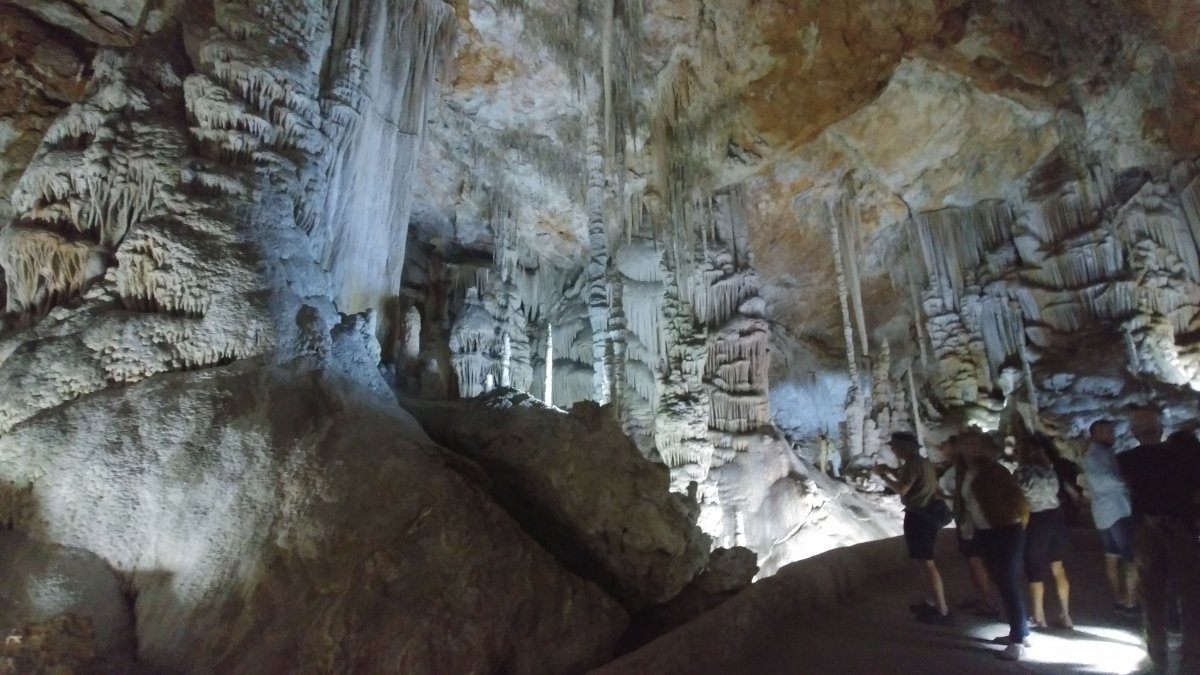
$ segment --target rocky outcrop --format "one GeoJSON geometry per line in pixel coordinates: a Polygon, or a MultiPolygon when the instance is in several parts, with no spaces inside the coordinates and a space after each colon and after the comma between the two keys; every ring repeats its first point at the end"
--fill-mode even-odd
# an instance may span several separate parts
{"type": "Polygon", "coordinates": [[[696,587],[701,591],[712,594],[726,593],[739,590],[749,585],[759,571],[754,552],[742,547],[716,549],[712,552],[708,565],[695,581],[696,587]]]}
{"type": "Polygon", "coordinates": [[[619,650],[622,654],[633,650],[693,620],[732,598],[751,584],[759,569],[756,563],[756,554],[748,549],[739,547],[734,549],[719,548],[712,551],[707,568],[690,584],[667,603],[646,608],[633,615],[630,628],[622,639],[619,650]]]}
{"type": "Polygon", "coordinates": [[[495,497],[522,523],[526,530],[576,573],[601,585],[634,609],[670,600],[704,568],[708,560],[708,539],[695,526],[695,505],[686,498],[669,492],[669,476],[664,466],[645,460],[606,410],[593,403],[579,403],[566,415],[516,391],[496,390],[476,400],[460,404],[409,401],[405,404],[435,441],[479,463],[492,479],[495,497]]]}
{"type": "Polygon", "coordinates": [[[136,648],[132,604],[122,591],[120,579],[104,561],[91,552],[32,540],[18,532],[0,530],[0,630],[5,636],[18,635],[11,645],[7,645],[4,656],[13,660],[13,670],[7,671],[0,664],[0,672],[49,672],[50,663],[38,663],[39,659],[56,657],[78,660],[74,665],[78,672],[118,673],[127,671],[134,663],[136,648]],[[77,643],[73,647],[62,643],[63,638],[77,643]]]}
{"type": "Polygon", "coordinates": [[[128,671],[120,666],[114,667],[97,658],[95,629],[92,619],[71,614],[62,614],[43,621],[29,621],[8,635],[0,651],[0,675],[20,675],[24,673],[54,673],[61,675],[123,673],[128,671]]]}
{"type": "Polygon", "coordinates": [[[278,672],[348,672],[563,673],[602,663],[626,625],[625,611],[597,587],[565,572],[479,489],[448,467],[392,403],[333,373],[282,371],[251,361],[223,368],[153,378],[138,385],[97,394],[45,414],[0,437],[0,472],[18,489],[0,517],[36,539],[94,551],[120,574],[134,593],[139,661],[148,667],[171,671],[249,673],[278,672]]]}

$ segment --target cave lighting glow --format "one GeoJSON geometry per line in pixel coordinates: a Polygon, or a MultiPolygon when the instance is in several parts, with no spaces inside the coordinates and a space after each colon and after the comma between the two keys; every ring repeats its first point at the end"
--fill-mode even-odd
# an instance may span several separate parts
{"type": "MultiPolygon", "coordinates": [[[[1060,672],[1081,673],[1099,675],[1126,675],[1141,671],[1147,664],[1146,655],[1141,638],[1135,633],[1117,628],[1076,624],[1074,631],[1055,634],[1035,633],[1029,637],[1030,646],[1025,652],[1022,662],[1033,664],[1043,664],[1061,666],[1060,672]]],[[[1007,632],[1007,625],[995,623],[973,631],[973,635],[985,641],[1007,632]]]]}

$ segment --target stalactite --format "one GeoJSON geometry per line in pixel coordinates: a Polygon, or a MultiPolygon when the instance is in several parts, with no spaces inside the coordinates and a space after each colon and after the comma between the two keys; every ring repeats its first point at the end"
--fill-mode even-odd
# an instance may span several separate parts
{"type": "Polygon", "coordinates": [[[1011,245],[1013,226],[1012,212],[1004,202],[985,202],[966,209],[953,209],[917,214],[910,222],[914,230],[914,237],[919,243],[926,276],[939,291],[948,304],[957,309],[965,284],[964,273],[985,269],[985,262],[990,263],[988,253],[998,248],[1011,245]]]}
{"type": "Polygon", "coordinates": [[[855,352],[855,341],[850,307],[849,294],[841,250],[841,238],[839,220],[832,204],[827,204],[826,215],[831,243],[831,255],[834,262],[838,297],[842,318],[850,386],[847,392],[846,409],[846,446],[851,457],[861,454],[863,450],[863,425],[865,414],[861,397],[857,358],[855,352]]]}
{"type": "Polygon", "coordinates": [[[925,431],[920,410],[916,385],[912,367],[910,366],[906,371],[908,396],[914,430],[920,444],[925,447],[925,431]]]}
{"type": "Polygon", "coordinates": [[[870,357],[869,336],[866,324],[860,277],[858,269],[857,241],[861,231],[861,215],[858,203],[852,191],[840,197],[837,216],[842,220],[839,230],[842,241],[841,251],[844,259],[843,265],[848,274],[849,291],[853,302],[854,315],[857,322],[863,358],[870,357]]]}

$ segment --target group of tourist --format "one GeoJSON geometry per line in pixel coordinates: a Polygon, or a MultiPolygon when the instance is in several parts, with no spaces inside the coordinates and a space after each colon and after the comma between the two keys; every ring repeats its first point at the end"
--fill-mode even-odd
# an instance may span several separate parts
{"type": "Polygon", "coordinates": [[[1094,524],[1100,530],[1114,611],[1143,618],[1148,653],[1154,667],[1166,673],[1168,616],[1178,609],[1183,642],[1181,657],[1185,673],[1200,673],[1200,443],[1192,431],[1178,430],[1164,441],[1159,411],[1141,408],[1129,415],[1129,429],[1138,446],[1124,452],[1117,451],[1117,423],[1098,419],[1090,428],[1090,444],[1079,467],[1060,456],[1051,438],[1035,433],[1017,441],[1014,468],[1005,467],[999,445],[986,433],[970,428],[947,440],[940,448],[947,465],[940,475],[911,433],[893,433],[890,444],[900,466],[877,465],[874,472],[900,497],[905,508],[904,533],[910,559],[916,560],[929,594],[928,600],[910,607],[920,622],[949,625],[952,617],[933,550],[938,532],[952,521],[957,525],[958,549],[966,560],[975,597],[958,606],[981,616],[999,616],[993,597],[997,595],[1011,630],[995,642],[1007,645],[1001,656],[1017,661],[1025,655],[1031,629],[1054,627],[1072,630],[1069,580],[1063,562],[1067,548],[1069,514],[1088,502],[1094,524]],[[1060,612],[1048,622],[1045,610],[1046,585],[1052,583],[1060,612]]]}

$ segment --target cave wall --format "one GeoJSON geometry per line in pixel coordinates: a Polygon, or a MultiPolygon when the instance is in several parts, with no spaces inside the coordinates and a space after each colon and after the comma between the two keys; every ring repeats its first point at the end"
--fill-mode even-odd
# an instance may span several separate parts
{"type": "MultiPolygon", "coordinates": [[[[134,433],[123,411],[153,400],[164,377],[204,399],[206,373],[253,366],[252,382],[350,381],[351,395],[305,384],[297,408],[352,407],[364,398],[392,411],[372,418],[404,442],[400,453],[445,489],[403,516],[471,494],[447,528],[483,515],[513,543],[475,571],[526,574],[555,589],[547,604],[576,598],[605,617],[605,633],[619,632],[624,612],[596,589],[558,570],[509,520],[437,461],[419,460],[428,443],[391,395],[453,400],[515,388],[561,408],[594,400],[647,457],[668,467],[672,489],[696,498],[700,523],[717,546],[745,545],[758,554],[762,573],[833,546],[897,533],[895,508],[852,474],[888,456],[882,445],[890,431],[914,429],[930,446],[959,424],[1041,426],[1072,438],[1093,419],[1147,399],[1168,403],[1172,422],[1195,415],[1200,325],[1200,112],[1195,91],[1200,13],[1188,1],[1063,3],[933,0],[731,5],[704,0],[550,3],[545,0],[178,2],[16,0],[0,7],[0,264],[0,443],[6,474],[54,496],[61,485],[37,468],[80,459],[81,433],[66,440],[68,455],[28,455],[25,446],[57,437],[46,426],[78,417],[104,439],[134,433]],[[831,452],[850,483],[824,475],[831,452]]],[[[40,536],[95,550],[123,575],[143,570],[126,549],[60,527],[65,500],[43,500],[40,536]]],[[[257,569],[239,576],[240,594],[259,602],[276,597],[257,569]]],[[[263,416],[230,417],[181,393],[179,407],[256,429],[263,416]]],[[[477,650],[491,666],[510,657],[488,632],[477,650]]],[[[265,474],[286,473],[286,442],[261,464],[265,474]]],[[[563,663],[600,659],[605,645],[587,644],[563,663]]],[[[244,497],[267,511],[291,508],[251,489],[244,497]]],[[[205,443],[200,432],[170,441],[180,453],[205,443]]],[[[145,642],[147,654],[165,654],[177,634],[145,642]]],[[[180,568],[185,597],[206,587],[180,568]]],[[[317,452],[301,464],[309,471],[335,459],[317,452]]],[[[361,619],[329,609],[348,629],[361,619]]],[[[383,584],[399,568],[383,557],[383,584]]],[[[158,576],[144,584],[167,598],[158,576]]]]}

